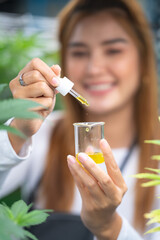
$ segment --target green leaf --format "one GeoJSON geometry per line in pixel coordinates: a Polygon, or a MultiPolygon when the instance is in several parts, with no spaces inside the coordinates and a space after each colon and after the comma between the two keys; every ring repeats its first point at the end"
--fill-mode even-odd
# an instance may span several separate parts
{"type": "Polygon", "coordinates": [[[26,203],[22,200],[20,200],[12,204],[11,208],[8,207],[5,203],[1,204],[0,205],[0,240],[6,240],[17,239],[26,240],[26,237],[34,240],[38,240],[36,237],[29,232],[23,229],[23,225],[28,227],[32,225],[36,225],[41,223],[46,220],[49,214],[45,213],[47,212],[51,212],[53,210],[35,210],[28,213],[29,208],[30,210],[31,204],[26,206],[26,203]]]}
{"type": "Polygon", "coordinates": [[[140,174],[132,175],[132,176],[139,179],[152,179],[159,180],[160,182],[160,175],[149,173],[138,173],[140,174]]]}
{"type": "Polygon", "coordinates": [[[31,206],[31,203],[28,207],[27,205],[23,200],[19,200],[12,204],[11,209],[13,215],[16,220],[17,218],[17,223],[18,221],[21,217],[22,217],[27,213],[31,206]]]}
{"type": "Polygon", "coordinates": [[[154,223],[160,223],[160,216],[157,216],[151,219],[147,222],[147,225],[150,225],[154,223]]]}
{"type": "Polygon", "coordinates": [[[160,231],[160,227],[155,227],[157,228],[153,228],[146,232],[144,233],[147,234],[152,233],[160,231]]]}
{"type": "Polygon", "coordinates": [[[0,84],[0,94],[7,86],[7,84],[0,84]]]}
{"type": "Polygon", "coordinates": [[[157,144],[155,145],[160,145],[160,140],[147,140],[143,141],[146,143],[157,144]]]}
{"type": "Polygon", "coordinates": [[[13,219],[14,218],[12,212],[8,206],[4,203],[2,204],[0,204],[0,217],[6,217],[10,219],[13,219]]]}
{"type": "Polygon", "coordinates": [[[156,160],[160,160],[160,155],[153,155],[151,158],[151,159],[156,160]]]}
{"type": "Polygon", "coordinates": [[[0,109],[1,113],[0,118],[0,122],[2,123],[9,119],[13,117],[20,118],[30,119],[37,118],[42,118],[40,115],[35,112],[28,110],[30,109],[41,106],[41,107],[43,106],[35,102],[29,100],[21,99],[9,99],[7,100],[0,101],[0,109]]]}
{"type": "Polygon", "coordinates": [[[148,219],[154,217],[158,215],[160,215],[160,209],[157,209],[152,211],[149,213],[147,213],[144,215],[146,219],[147,217],[148,219]]]}
{"type": "Polygon", "coordinates": [[[0,125],[0,130],[5,130],[14,134],[20,136],[20,137],[25,139],[26,137],[24,134],[17,129],[13,127],[4,125],[0,125]]]}
{"type": "Polygon", "coordinates": [[[159,173],[160,173],[160,169],[147,168],[144,169],[149,170],[154,172],[159,173]]]}
{"type": "Polygon", "coordinates": [[[159,181],[153,180],[155,181],[150,181],[146,183],[141,184],[142,187],[150,187],[158,185],[160,185],[160,181],[159,181]]]}
{"type": "Polygon", "coordinates": [[[31,238],[29,239],[38,240],[36,237],[37,236],[35,236],[28,231],[26,230],[24,230],[24,234],[25,236],[31,238]]]}
{"type": "Polygon", "coordinates": [[[21,227],[16,225],[15,223],[5,216],[5,217],[0,216],[0,240],[10,240],[14,238],[15,239],[24,239],[24,235],[23,231],[21,227]]]}
{"type": "Polygon", "coordinates": [[[34,210],[30,212],[24,216],[19,220],[19,225],[24,227],[25,225],[25,227],[33,225],[36,225],[41,223],[44,222],[49,215],[50,214],[48,214],[44,211],[48,211],[46,210],[34,210]]]}

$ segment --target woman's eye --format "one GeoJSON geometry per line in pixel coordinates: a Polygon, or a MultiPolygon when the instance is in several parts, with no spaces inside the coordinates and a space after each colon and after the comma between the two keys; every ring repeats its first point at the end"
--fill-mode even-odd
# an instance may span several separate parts
{"type": "Polygon", "coordinates": [[[122,52],[122,50],[118,49],[110,49],[105,52],[110,55],[118,54],[122,52]]]}
{"type": "Polygon", "coordinates": [[[81,57],[79,58],[84,57],[88,56],[88,53],[86,52],[73,52],[70,54],[74,57],[81,57]]]}

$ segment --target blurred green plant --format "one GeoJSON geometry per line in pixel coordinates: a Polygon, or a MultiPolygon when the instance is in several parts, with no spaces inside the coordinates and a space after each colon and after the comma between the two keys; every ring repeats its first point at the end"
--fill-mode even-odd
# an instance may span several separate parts
{"type": "MultiPolygon", "coordinates": [[[[37,238],[27,230],[22,228],[27,227],[39,224],[45,221],[48,216],[47,212],[51,210],[36,210],[28,212],[32,205],[27,206],[23,200],[19,200],[12,204],[11,209],[4,203],[0,205],[0,240],[22,239],[20,240],[31,238],[29,239],[37,240],[37,238]]],[[[25,138],[25,135],[16,129],[5,125],[4,122],[9,119],[13,117],[22,118],[26,119],[41,118],[41,116],[30,109],[41,105],[35,102],[27,100],[17,99],[8,99],[6,100],[0,100],[0,130],[4,130],[9,131],[15,134],[25,138]]],[[[4,90],[7,86],[7,84],[0,84],[0,96],[4,90]]]]}
{"type": "MultiPolygon", "coordinates": [[[[18,32],[10,37],[9,37],[3,34],[0,38],[0,53],[1,57],[0,66],[0,83],[6,83],[8,84],[12,79],[16,77],[20,70],[24,68],[24,67],[31,59],[35,57],[39,57],[40,58],[50,66],[54,64],[58,64],[59,62],[59,51],[49,51],[46,47],[46,43],[42,42],[40,34],[34,34],[27,36],[22,32],[18,32]]],[[[10,91],[9,87],[5,87],[4,91],[1,94],[0,99],[12,98],[12,95],[10,91]]],[[[58,93],[57,97],[56,104],[54,109],[63,109],[64,107],[61,98],[58,93]]]]}
{"type": "Polygon", "coordinates": [[[35,48],[36,44],[37,35],[33,35],[28,37],[24,36],[22,32],[18,32],[18,33],[12,36],[13,37],[3,36],[0,40],[0,50],[1,54],[0,69],[1,82],[6,83],[7,83],[16,76],[21,68],[30,60],[31,56],[31,51],[35,48]]]}
{"type": "Polygon", "coordinates": [[[6,36],[0,37],[0,52],[1,56],[0,67],[0,73],[1,83],[9,83],[9,81],[15,77],[18,73],[31,59],[35,57],[39,57],[43,59],[48,65],[52,65],[55,63],[59,63],[59,56],[58,51],[54,52],[49,52],[45,48],[45,44],[41,43],[40,40],[40,36],[39,34],[35,34],[27,36],[22,32],[18,32],[10,37],[6,36]]]}
{"type": "MultiPolygon", "coordinates": [[[[34,57],[39,57],[49,65],[57,64],[59,61],[59,56],[58,51],[53,53],[47,52],[43,46],[39,42],[39,35],[37,34],[32,35],[26,37],[22,32],[18,32],[12,38],[4,37],[6,36],[0,37],[0,52],[1,56],[0,67],[0,110],[0,130],[6,130],[25,138],[23,134],[16,129],[11,127],[4,124],[7,120],[13,117],[20,118],[30,119],[35,118],[40,118],[40,115],[30,110],[41,105],[35,102],[27,100],[17,99],[12,99],[12,95],[9,89],[8,83],[13,79],[24,66],[34,57]]],[[[23,239],[27,239],[27,237],[34,240],[38,239],[28,231],[22,228],[25,227],[30,227],[28,226],[39,224],[46,220],[49,210],[36,210],[29,212],[31,205],[27,206],[21,199],[12,204],[11,208],[4,204],[0,204],[0,240],[23,239]]],[[[63,108],[59,98],[57,102],[55,108],[63,108]]]]}
{"type": "MultiPolygon", "coordinates": [[[[140,179],[147,179],[150,180],[146,182],[141,184],[142,187],[150,187],[158,185],[160,185],[160,169],[146,168],[144,168],[150,172],[148,173],[140,173],[132,176],[140,179]]],[[[159,225],[158,227],[154,227],[147,231],[145,234],[156,232],[158,232],[160,231],[160,209],[156,209],[158,210],[154,210],[149,213],[147,213],[143,216],[147,219],[149,219],[147,223],[147,225],[149,225],[153,224],[158,223],[159,225]]],[[[146,140],[145,143],[155,144],[160,146],[160,140],[146,140]]],[[[154,155],[150,158],[152,158],[152,160],[160,160],[160,155],[154,155]]],[[[160,196],[157,197],[160,198],[160,196]]]]}
{"type": "Polygon", "coordinates": [[[26,205],[26,204],[23,200],[19,200],[12,204],[13,205],[9,208],[5,203],[1,204],[0,205],[0,240],[5,240],[18,239],[25,240],[29,238],[34,240],[38,240],[35,236],[28,231],[29,230],[23,229],[27,227],[27,228],[31,226],[40,224],[45,221],[48,216],[50,215],[47,213],[53,211],[51,210],[35,210],[29,211],[32,205],[26,205]]]}

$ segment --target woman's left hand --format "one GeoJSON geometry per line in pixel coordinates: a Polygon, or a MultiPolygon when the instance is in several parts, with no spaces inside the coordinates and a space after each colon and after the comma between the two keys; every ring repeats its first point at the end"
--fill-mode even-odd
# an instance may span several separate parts
{"type": "Polygon", "coordinates": [[[117,239],[121,228],[122,221],[120,216],[116,213],[116,209],[122,201],[123,196],[127,190],[127,187],[120,170],[112,154],[111,148],[105,139],[100,140],[100,146],[103,153],[108,174],[103,171],[87,154],[81,152],[78,156],[78,160],[82,163],[83,167],[76,161],[75,157],[69,155],[67,159],[69,168],[72,174],[76,184],[80,192],[82,200],[82,206],[81,217],[83,222],[90,231],[100,239],[105,239],[109,240],[117,239]]]}

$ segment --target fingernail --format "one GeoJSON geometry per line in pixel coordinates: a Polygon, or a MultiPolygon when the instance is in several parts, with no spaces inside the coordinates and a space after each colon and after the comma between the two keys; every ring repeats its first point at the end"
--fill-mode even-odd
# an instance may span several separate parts
{"type": "Polygon", "coordinates": [[[102,146],[106,148],[107,147],[109,146],[108,142],[104,139],[101,139],[100,142],[102,146]]]}
{"type": "Polygon", "coordinates": [[[52,83],[54,86],[58,86],[59,82],[59,80],[55,77],[53,77],[52,82],[52,83]]]}
{"type": "Polygon", "coordinates": [[[61,71],[61,69],[59,65],[57,64],[53,66],[58,70],[61,71]]]}
{"type": "Polygon", "coordinates": [[[76,162],[74,157],[70,155],[68,155],[67,158],[68,162],[74,164],[76,162]]]}

